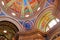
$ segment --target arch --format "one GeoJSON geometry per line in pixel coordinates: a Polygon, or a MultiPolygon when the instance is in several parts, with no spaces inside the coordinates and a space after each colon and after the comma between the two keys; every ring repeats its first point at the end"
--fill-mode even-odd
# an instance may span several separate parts
{"type": "Polygon", "coordinates": [[[16,26],[20,32],[23,32],[23,27],[20,23],[19,25],[19,22],[14,19],[13,19],[9,17],[4,17],[6,16],[2,17],[1,15],[0,20],[1,21],[8,21],[14,24],[15,26],[16,24],[16,26]]]}
{"type": "Polygon", "coordinates": [[[55,8],[55,6],[51,6],[47,8],[43,10],[42,10],[35,21],[36,21],[35,26],[36,26],[38,30],[39,28],[41,32],[42,31],[43,33],[47,31],[44,31],[45,30],[46,30],[47,23],[48,24],[52,19],[56,18],[51,14],[55,13],[53,12],[55,8]],[[46,26],[42,28],[44,28],[45,29],[43,31],[41,30],[42,29],[41,26],[44,20],[45,24],[44,26],[46,26]],[[45,23],[45,19],[47,19],[46,21],[45,23]],[[44,17],[44,15],[45,15],[45,16],[44,17]],[[39,26],[38,27],[38,25],[39,25],[39,26]]]}

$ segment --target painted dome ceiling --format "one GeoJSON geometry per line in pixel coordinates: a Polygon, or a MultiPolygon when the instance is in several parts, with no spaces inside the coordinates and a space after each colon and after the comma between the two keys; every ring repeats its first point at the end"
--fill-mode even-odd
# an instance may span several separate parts
{"type": "Polygon", "coordinates": [[[39,11],[41,7],[41,2],[43,1],[35,0],[1,0],[0,2],[2,3],[0,4],[3,10],[9,15],[13,17],[15,17],[19,19],[27,19],[32,18],[39,14],[40,13],[35,13],[39,11]]]}
{"type": "Polygon", "coordinates": [[[50,28],[47,28],[50,26],[48,25],[51,20],[55,18],[56,17],[51,14],[55,13],[51,11],[55,11],[55,6],[56,0],[55,1],[53,0],[49,1],[51,0],[0,0],[0,6],[3,11],[4,12],[6,12],[3,14],[7,14],[4,16],[11,17],[17,19],[18,22],[20,22],[18,23],[22,25],[23,31],[34,30],[35,29],[39,29],[44,32],[47,32],[49,30],[46,30],[50,28]],[[37,17],[36,18],[36,16],[37,16],[37,17]],[[47,27],[47,26],[48,26],[48,27],[47,27]]]}

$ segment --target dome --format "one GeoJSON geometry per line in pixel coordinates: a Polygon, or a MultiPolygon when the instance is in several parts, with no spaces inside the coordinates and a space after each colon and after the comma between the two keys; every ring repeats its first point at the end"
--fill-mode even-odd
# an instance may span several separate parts
{"type": "Polygon", "coordinates": [[[32,18],[38,15],[40,13],[36,13],[40,10],[41,10],[42,6],[44,4],[44,3],[44,1],[42,0],[38,1],[40,0],[1,0],[0,3],[1,8],[5,11],[3,12],[7,12],[5,13],[8,14],[8,15],[16,18],[22,20],[20,19],[24,20],[22,19],[27,19],[32,18]],[[42,3],[43,3],[43,4],[40,4],[42,3]]]}

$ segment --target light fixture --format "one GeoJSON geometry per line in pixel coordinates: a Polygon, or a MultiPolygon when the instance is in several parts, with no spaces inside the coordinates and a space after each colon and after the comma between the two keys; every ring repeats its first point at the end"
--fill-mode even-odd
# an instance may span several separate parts
{"type": "Polygon", "coordinates": [[[58,22],[60,22],[60,21],[57,17],[56,20],[58,22]]]}
{"type": "Polygon", "coordinates": [[[29,15],[25,15],[25,17],[29,17],[29,15]]]}
{"type": "Polygon", "coordinates": [[[7,30],[2,31],[5,33],[7,33],[7,30]]]}
{"type": "Polygon", "coordinates": [[[2,0],[2,4],[4,7],[4,2],[2,0]]]}
{"type": "Polygon", "coordinates": [[[16,14],[14,13],[11,14],[14,16],[16,16],[16,14]]]}
{"type": "Polygon", "coordinates": [[[40,6],[37,10],[38,12],[40,10],[40,6]]]}

